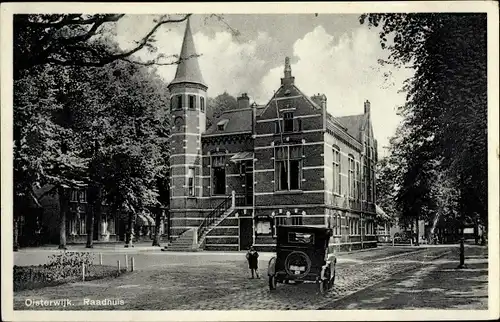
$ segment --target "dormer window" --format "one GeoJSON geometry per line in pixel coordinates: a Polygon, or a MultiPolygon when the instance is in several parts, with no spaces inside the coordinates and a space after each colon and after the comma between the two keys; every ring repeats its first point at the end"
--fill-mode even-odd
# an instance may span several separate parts
{"type": "Polygon", "coordinates": [[[228,122],[228,121],[229,120],[225,119],[217,123],[217,129],[220,131],[224,131],[228,122]]]}

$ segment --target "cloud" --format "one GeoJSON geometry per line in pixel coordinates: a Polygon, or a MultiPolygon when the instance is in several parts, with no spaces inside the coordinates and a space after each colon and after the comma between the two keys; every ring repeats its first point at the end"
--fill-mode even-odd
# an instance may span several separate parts
{"type": "MultiPolygon", "coordinates": [[[[412,74],[407,70],[399,70],[389,67],[382,67],[378,65],[378,59],[386,57],[386,53],[381,49],[377,32],[366,28],[360,27],[349,33],[336,38],[326,32],[322,26],[318,26],[313,30],[295,42],[293,49],[295,63],[291,64],[293,75],[297,86],[308,96],[323,92],[327,97],[328,111],[335,116],[358,114],[363,113],[364,100],[370,100],[375,134],[379,141],[379,148],[388,144],[388,137],[393,135],[400,119],[396,114],[396,108],[404,103],[405,95],[398,93],[403,81],[412,74]],[[385,78],[384,73],[389,73],[391,77],[385,78]]],[[[278,87],[283,73],[283,65],[270,70],[262,79],[261,99],[272,96],[272,91],[278,87]]]]}
{"type": "MultiPolygon", "coordinates": [[[[196,32],[193,36],[197,52],[201,55],[198,59],[203,77],[208,86],[208,95],[213,97],[226,91],[235,97],[244,92],[252,93],[259,90],[260,78],[269,71],[265,59],[257,57],[257,50],[268,46],[272,40],[266,32],[258,32],[256,39],[242,43],[238,42],[229,31],[220,31],[208,36],[201,32],[196,32]]],[[[136,57],[145,60],[154,58],[159,52],[166,55],[179,54],[181,49],[184,30],[184,26],[172,31],[159,30],[155,38],[157,50],[156,54],[142,51],[136,57]]],[[[177,65],[158,67],[158,73],[168,82],[174,78],[177,65]]],[[[132,46],[131,39],[138,39],[129,35],[119,41],[123,48],[132,46]]],[[[132,30],[134,35],[143,33],[132,30]]],[[[125,33],[125,29],[120,32],[125,33]]]]}
{"type": "MultiPolygon", "coordinates": [[[[396,114],[396,108],[404,103],[405,94],[397,94],[404,80],[411,75],[411,71],[378,66],[378,59],[385,58],[387,54],[380,47],[377,31],[360,26],[347,33],[332,36],[321,25],[294,42],[293,46],[292,71],[297,85],[307,96],[322,92],[327,96],[329,113],[338,116],[363,113],[363,101],[370,100],[375,134],[379,142],[379,151],[383,154],[382,146],[388,145],[388,138],[394,134],[400,119],[396,114]],[[385,74],[391,75],[386,79],[385,74]]],[[[261,104],[266,103],[280,84],[280,79],[283,75],[283,63],[275,67],[270,66],[271,61],[284,61],[284,54],[275,46],[281,39],[273,39],[267,32],[259,31],[254,39],[241,43],[228,31],[218,31],[208,36],[202,32],[193,30],[195,43],[198,53],[202,54],[199,60],[201,70],[208,87],[208,95],[213,97],[226,91],[234,97],[246,91],[252,99],[261,104]]],[[[155,38],[159,53],[170,54],[179,54],[184,30],[184,23],[173,30],[160,30],[155,38]]],[[[175,65],[158,67],[159,74],[168,82],[175,76],[175,65]]],[[[129,24],[129,40],[143,34],[143,30],[135,27],[140,24],[129,24]]],[[[153,54],[141,53],[142,58],[152,57],[153,54]]]]}

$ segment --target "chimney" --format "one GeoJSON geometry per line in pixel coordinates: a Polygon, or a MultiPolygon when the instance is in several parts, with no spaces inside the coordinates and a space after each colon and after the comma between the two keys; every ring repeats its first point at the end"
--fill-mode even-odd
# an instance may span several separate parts
{"type": "Polygon", "coordinates": [[[257,109],[257,105],[254,101],[251,106],[252,114],[252,133],[254,134],[256,133],[255,129],[256,119],[257,109]]]}
{"type": "Polygon", "coordinates": [[[321,107],[321,108],[326,109],[327,105],[327,99],[326,95],[318,93],[318,94],[312,96],[311,98],[315,103],[321,107]]]}
{"type": "Polygon", "coordinates": [[[244,109],[249,108],[249,98],[247,94],[248,93],[244,93],[239,97],[237,99],[238,109],[244,109]]]}
{"type": "Polygon", "coordinates": [[[367,99],[364,103],[364,114],[370,114],[370,103],[367,99]]]}

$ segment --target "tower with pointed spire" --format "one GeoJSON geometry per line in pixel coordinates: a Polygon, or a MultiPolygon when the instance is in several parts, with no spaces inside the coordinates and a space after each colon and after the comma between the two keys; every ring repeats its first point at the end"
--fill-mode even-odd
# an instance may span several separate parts
{"type": "Polygon", "coordinates": [[[172,224],[172,229],[176,226],[186,226],[183,218],[190,217],[185,210],[197,208],[198,198],[202,195],[201,182],[201,168],[202,164],[201,135],[206,130],[206,111],[207,99],[206,95],[207,87],[201,73],[198,61],[198,56],[194,42],[189,17],[187,22],[175,77],[168,86],[170,93],[170,104],[172,125],[170,165],[171,169],[170,173],[171,191],[170,201],[172,224]]]}

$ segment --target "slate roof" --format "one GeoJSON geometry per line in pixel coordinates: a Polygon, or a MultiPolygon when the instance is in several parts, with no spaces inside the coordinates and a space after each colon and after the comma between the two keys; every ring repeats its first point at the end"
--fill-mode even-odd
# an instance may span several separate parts
{"type": "Polygon", "coordinates": [[[213,123],[206,131],[203,135],[230,133],[252,131],[252,108],[246,108],[244,109],[233,109],[225,111],[219,117],[215,119],[213,123]],[[217,123],[220,123],[226,119],[224,130],[220,130],[217,123]]]}
{"type": "Polygon", "coordinates": [[[361,129],[363,128],[365,121],[365,116],[364,114],[361,114],[357,115],[353,115],[347,116],[335,117],[336,120],[346,128],[348,134],[355,138],[360,142],[362,142],[361,133],[361,129]]]}
{"type": "Polygon", "coordinates": [[[190,26],[190,22],[188,17],[184,37],[180,57],[182,59],[177,67],[176,74],[174,80],[169,84],[181,83],[186,82],[200,84],[206,86],[200,70],[195,46],[190,26]]]}

